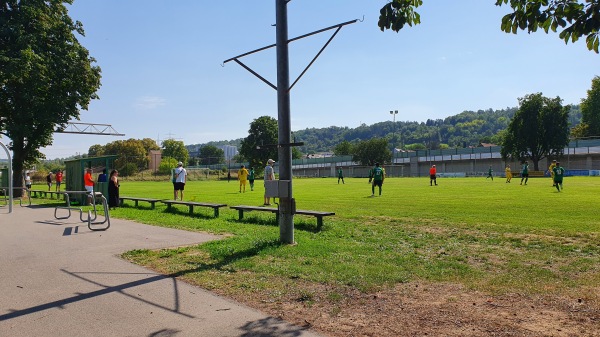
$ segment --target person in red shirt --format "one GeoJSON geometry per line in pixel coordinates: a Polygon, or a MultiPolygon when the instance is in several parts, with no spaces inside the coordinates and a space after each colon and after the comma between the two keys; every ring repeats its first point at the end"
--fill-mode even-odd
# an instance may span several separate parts
{"type": "Polygon", "coordinates": [[[87,192],[89,192],[88,195],[88,204],[91,203],[94,190],[94,182],[92,178],[92,170],[88,168],[85,173],[84,176],[84,186],[87,192]]]}
{"type": "Polygon", "coordinates": [[[437,182],[436,177],[437,179],[436,173],[437,175],[436,166],[437,165],[432,165],[429,171],[430,177],[430,186],[432,186],[432,183],[435,183],[435,186],[437,186],[437,182]]]}
{"type": "Polygon", "coordinates": [[[55,177],[56,181],[56,191],[60,193],[62,181],[63,177],[63,174],[62,170],[60,170],[56,173],[55,177]]]}

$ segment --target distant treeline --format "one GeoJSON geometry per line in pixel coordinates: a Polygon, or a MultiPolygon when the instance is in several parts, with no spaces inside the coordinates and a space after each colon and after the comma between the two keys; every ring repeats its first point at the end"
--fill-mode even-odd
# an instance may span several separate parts
{"type": "MultiPolygon", "coordinates": [[[[345,140],[351,142],[371,139],[375,137],[382,138],[388,138],[395,148],[425,148],[436,149],[442,147],[458,148],[472,146],[477,146],[481,143],[492,143],[500,145],[502,133],[507,127],[518,108],[514,107],[500,110],[491,110],[465,111],[459,114],[442,119],[429,119],[425,122],[419,122],[387,121],[369,125],[363,124],[356,128],[340,127],[334,126],[323,128],[309,128],[293,132],[293,142],[304,142],[304,146],[299,148],[302,153],[333,152],[335,146],[345,140]]],[[[205,144],[187,145],[187,149],[194,149],[206,145],[230,145],[239,146],[243,137],[235,140],[210,142],[205,144]]],[[[579,105],[571,106],[569,120],[570,128],[580,123],[581,115],[579,105]]]]}

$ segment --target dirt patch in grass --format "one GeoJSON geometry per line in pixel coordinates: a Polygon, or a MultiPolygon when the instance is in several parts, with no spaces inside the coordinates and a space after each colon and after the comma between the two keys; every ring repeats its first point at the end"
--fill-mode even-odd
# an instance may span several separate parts
{"type": "Polygon", "coordinates": [[[590,298],[544,297],[532,297],[516,294],[493,296],[465,289],[460,285],[444,283],[437,284],[410,283],[400,284],[391,289],[372,293],[362,293],[350,288],[341,288],[299,281],[295,289],[274,300],[271,291],[229,294],[225,291],[219,291],[263,312],[300,326],[307,326],[325,335],[338,337],[359,336],[600,336],[600,305],[598,297],[600,288],[590,289],[590,298]]]}

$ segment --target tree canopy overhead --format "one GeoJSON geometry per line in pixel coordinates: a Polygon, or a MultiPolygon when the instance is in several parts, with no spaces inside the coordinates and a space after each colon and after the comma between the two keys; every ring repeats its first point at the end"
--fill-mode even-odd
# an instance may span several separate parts
{"type": "MultiPolygon", "coordinates": [[[[513,11],[502,18],[501,23],[501,28],[504,32],[516,34],[518,30],[526,30],[530,33],[542,29],[547,33],[551,31],[556,32],[560,30],[559,37],[567,43],[576,41],[585,36],[588,49],[599,53],[600,5],[600,0],[587,0],[583,3],[577,0],[496,0],[495,5],[500,6],[509,4],[513,11]]],[[[423,0],[392,0],[381,8],[378,25],[382,31],[389,29],[398,32],[406,25],[412,26],[420,23],[420,14],[414,10],[423,4],[423,0]]]]}
{"type": "Polygon", "coordinates": [[[527,95],[519,100],[520,106],[510,123],[506,133],[501,153],[504,159],[510,157],[520,160],[530,158],[533,162],[535,170],[539,170],[538,162],[545,157],[562,155],[564,148],[569,143],[568,107],[563,107],[561,97],[551,98],[544,97],[541,93],[527,95]]]}
{"type": "Polygon", "coordinates": [[[595,76],[592,81],[591,89],[587,91],[587,97],[583,99],[580,106],[582,114],[582,126],[586,128],[584,136],[600,137],[600,76],[595,76]]]}
{"type": "Polygon", "coordinates": [[[80,109],[87,109],[89,102],[97,97],[96,92],[100,86],[100,68],[94,65],[95,61],[77,39],[75,33],[84,36],[83,27],[81,23],[70,18],[65,4],[71,4],[73,0],[57,0],[35,1],[4,0],[0,4],[0,132],[12,140],[9,146],[13,152],[14,187],[22,187],[23,167],[45,157],[38,149],[52,144],[52,135],[56,129],[64,128],[70,119],[79,119],[80,109]]]}

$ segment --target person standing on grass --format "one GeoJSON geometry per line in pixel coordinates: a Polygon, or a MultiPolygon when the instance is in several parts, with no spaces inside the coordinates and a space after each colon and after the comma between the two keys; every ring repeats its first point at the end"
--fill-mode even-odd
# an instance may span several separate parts
{"type": "Polygon", "coordinates": [[[490,164],[488,171],[488,176],[486,177],[486,181],[489,178],[491,178],[492,182],[493,180],[493,170],[491,165],[490,164]]]}
{"type": "Polygon", "coordinates": [[[548,171],[549,171],[553,184],[553,187],[557,185],[555,183],[554,180],[554,169],[557,165],[557,161],[555,160],[553,160],[549,167],[548,171]]]}
{"type": "Polygon", "coordinates": [[[338,170],[338,185],[340,181],[341,178],[342,183],[345,184],[344,179],[342,167],[339,167],[338,170]]]}
{"type": "Polygon", "coordinates": [[[48,185],[48,191],[50,191],[52,186],[52,172],[49,172],[47,176],[46,177],[47,187],[48,185]]]}
{"type": "Polygon", "coordinates": [[[244,165],[241,165],[241,167],[239,171],[238,172],[238,179],[240,184],[240,188],[239,192],[242,193],[242,190],[244,194],[245,192],[246,184],[248,175],[249,173],[247,169],[246,169],[244,165]]]}
{"type": "Polygon", "coordinates": [[[25,185],[28,190],[30,190],[32,185],[32,182],[29,172],[26,173],[25,181],[25,185]]]}
{"type": "Polygon", "coordinates": [[[61,186],[63,178],[63,174],[62,170],[58,170],[58,171],[55,176],[56,184],[56,192],[60,192],[61,190],[61,186]]]}
{"type": "Polygon", "coordinates": [[[118,179],[118,171],[116,170],[112,170],[110,174],[109,180],[108,183],[108,205],[110,209],[112,209],[119,206],[119,191],[120,185],[118,179]]]}
{"type": "Polygon", "coordinates": [[[94,182],[92,178],[92,169],[88,168],[87,170],[86,168],[86,173],[84,175],[84,185],[85,189],[88,193],[87,197],[88,203],[89,205],[92,201],[93,196],[94,192],[94,182]]]}
{"type": "Polygon", "coordinates": [[[175,180],[174,185],[174,200],[177,200],[179,194],[181,200],[183,201],[184,193],[184,189],[186,182],[187,171],[183,168],[183,164],[182,162],[178,162],[177,167],[174,171],[175,180]]]}
{"type": "Polygon", "coordinates": [[[559,193],[563,188],[563,179],[565,171],[564,168],[561,167],[559,162],[555,162],[557,163],[553,169],[553,179],[554,185],[558,191],[559,193]]]}
{"type": "Polygon", "coordinates": [[[266,181],[273,180],[275,180],[273,165],[275,161],[271,159],[268,159],[267,164],[265,168],[264,174],[265,188],[264,205],[266,206],[271,205],[270,202],[270,197],[266,197],[266,181]]]}
{"type": "Polygon", "coordinates": [[[381,196],[382,192],[382,185],[384,181],[385,177],[385,172],[383,168],[381,167],[379,163],[376,163],[374,168],[371,170],[371,174],[369,175],[369,179],[370,183],[372,180],[372,193],[371,197],[374,197],[375,190],[375,186],[378,186],[379,190],[379,196],[381,196]]]}
{"type": "Polygon", "coordinates": [[[522,166],[521,173],[521,181],[520,185],[523,185],[523,181],[525,181],[525,185],[527,185],[528,177],[529,176],[528,171],[528,163],[529,162],[525,161],[522,166]]]}
{"type": "Polygon", "coordinates": [[[432,165],[429,171],[430,179],[430,186],[433,186],[432,183],[435,183],[435,186],[437,186],[437,172],[436,165],[432,165]]]}
{"type": "Polygon", "coordinates": [[[108,180],[107,172],[106,168],[104,169],[103,169],[102,173],[98,175],[97,182],[107,182],[108,180]]]}
{"type": "Polygon", "coordinates": [[[507,165],[505,169],[506,181],[506,183],[510,183],[512,178],[512,174],[511,170],[510,165],[507,165]]]}
{"type": "Polygon", "coordinates": [[[253,191],[255,178],[255,172],[253,167],[250,167],[250,169],[248,177],[249,183],[251,190],[252,191],[253,191]]]}

